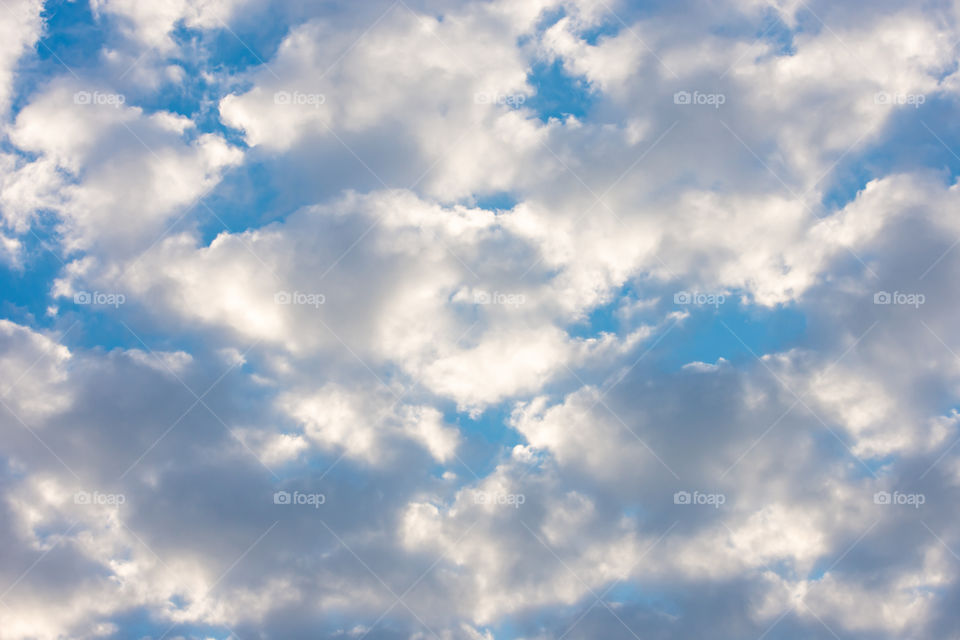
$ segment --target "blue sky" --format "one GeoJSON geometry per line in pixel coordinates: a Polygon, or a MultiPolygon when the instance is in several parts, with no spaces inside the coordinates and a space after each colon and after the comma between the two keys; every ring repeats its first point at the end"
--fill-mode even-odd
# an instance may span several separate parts
{"type": "Polygon", "coordinates": [[[960,3],[944,0],[925,3],[727,0],[716,3],[573,0],[214,1],[8,0],[0,18],[0,415],[0,640],[273,638],[531,640],[606,638],[945,638],[957,627],[960,527],[951,507],[959,496],[957,280],[960,276],[958,66],[960,3]]]}

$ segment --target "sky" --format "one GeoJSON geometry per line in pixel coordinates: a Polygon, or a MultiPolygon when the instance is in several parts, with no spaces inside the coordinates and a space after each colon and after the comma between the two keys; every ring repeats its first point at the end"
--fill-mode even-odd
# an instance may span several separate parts
{"type": "Polygon", "coordinates": [[[960,48],[960,0],[669,0],[0,0],[0,640],[683,640],[954,639],[960,626],[960,298],[960,48]]]}

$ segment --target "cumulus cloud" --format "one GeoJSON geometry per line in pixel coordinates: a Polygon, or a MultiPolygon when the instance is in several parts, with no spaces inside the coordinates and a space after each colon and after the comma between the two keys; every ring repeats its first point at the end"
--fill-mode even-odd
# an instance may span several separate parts
{"type": "Polygon", "coordinates": [[[182,637],[573,639],[603,637],[945,637],[956,629],[960,528],[952,511],[960,484],[960,368],[955,283],[960,273],[955,105],[959,9],[951,3],[873,3],[730,0],[713,4],[580,0],[317,3],[244,0],[152,3],[94,0],[59,10],[40,2],[10,2],[0,54],[0,219],[0,431],[0,542],[0,639],[182,637]]]}

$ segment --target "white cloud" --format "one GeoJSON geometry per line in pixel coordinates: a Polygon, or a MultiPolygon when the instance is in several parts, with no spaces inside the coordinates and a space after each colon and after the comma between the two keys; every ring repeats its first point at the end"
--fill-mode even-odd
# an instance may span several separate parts
{"type": "Polygon", "coordinates": [[[5,5],[4,19],[0,24],[0,71],[0,110],[5,116],[13,96],[13,86],[17,64],[21,57],[41,37],[43,25],[41,17],[42,0],[11,0],[5,5]]]}
{"type": "Polygon", "coordinates": [[[92,0],[91,7],[95,14],[101,15],[106,14],[114,16],[120,19],[122,30],[145,46],[165,51],[172,49],[175,45],[169,34],[180,23],[190,28],[203,29],[212,29],[219,28],[227,23],[235,12],[249,0],[200,0],[196,2],[185,0],[171,0],[153,3],[143,3],[132,0],[92,0]]]}
{"type": "Polygon", "coordinates": [[[20,228],[39,208],[59,212],[65,248],[69,251],[98,248],[109,258],[116,253],[127,254],[149,247],[176,216],[183,215],[183,208],[196,202],[217,183],[225,169],[239,162],[243,154],[215,134],[203,134],[188,142],[170,127],[170,115],[145,116],[139,107],[97,101],[122,96],[107,90],[64,81],[55,82],[20,112],[10,132],[11,141],[24,151],[39,155],[36,161],[16,164],[7,175],[4,207],[9,222],[20,228]]]}
{"type": "Polygon", "coordinates": [[[942,114],[955,90],[955,29],[928,11],[879,1],[869,16],[849,3],[732,1],[690,11],[691,3],[528,2],[355,4],[175,2],[154,5],[103,0],[93,3],[105,39],[75,78],[60,70],[12,96],[17,60],[40,32],[38,5],[17,4],[18,35],[0,54],[0,103],[17,103],[0,163],[1,254],[37,295],[4,297],[0,333],[4,452],[0,459],[0,584],[14,584],[0,610],[0,638],[123,637],[139,613],[182,636],[198,625],[237,635],[409,636],[492,640],[501,628],[532,639],[611,637],[625,625],[657,637],[757,637],[776,623],[785,637],[812,637],[829,627],[852,637],[943,637],[955,627],[957,525],[950,509],[959,486],[956,399],[960,392],[955,285],[960,273],[956,185],[949,148],[955,136],[942,114]],[[210,63],[225,22],[256,43],[265,64],[210,63]],[[674,103],[676,91],[722,92],[721,108],[674,103]],[[81,291],[123,292],[123,306],[71,304],[81,291]],[[722,305],[686,305],[673,297],[680,290],[725,297],[722,305]],[[878,103],[877,94],[925,96],[925,109],[878,103]],[[49,274],[35,254],[49,244],[68,263],[49,274]],[[189,91],[176,112],[154,108],[171,91],[189,91]],[[922,505],[878,502],[878,492],[924,498],[922,505]],[[76,501],[77,491],[124,498],[121,504],[76,501]],[[211,32],[182,41],[171,35],[180,27],[211,32]],[[880,291],[924,302],[874,301],[880,291]],[[542,71],[556,61],[569,77],[559,80],[542,71]]]}

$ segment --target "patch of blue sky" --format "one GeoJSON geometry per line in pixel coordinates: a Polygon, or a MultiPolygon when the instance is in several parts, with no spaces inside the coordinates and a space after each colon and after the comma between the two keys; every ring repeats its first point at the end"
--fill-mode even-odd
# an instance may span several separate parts
{"type": "Polygon", "coordinates": [[[825,211],[819,215],[830,215],[841,210],[854,200],[870,181],[879,175],[864,162],[856,162],[846,166],[838,166],[830,177],[829,181],[825,186],[822,202],[825,211]]]}
{"type": "Polygon", "coordinates": [[[712,34],[722,37],[727,37],[742,42],[746,39],[750,46],[746,51],[741,61],[746,62],[753,57],[777,55],[778,56],[791,55],[795,53],[794,36],[795,32],[784,21],[777,7],[769,6],[764,12],[763,18],[759,22],[750,18],[746,13],[738,17],[730,15],[730,20],[710,30],[712,34]]]}
{"type": "Polygon", "coordinates": [[[568,73],[560,60],[545,60],[534,63],[528,73],[527,82],[534,90],[534,94],[527,98],[523,106],[535,112],[541,121],[546,122],[552,118],[564,119],[568,116],[573,116],[579,119],[585,118],[597,98],[585,79],[568,73]]]}
{"type": "MultiPolygon", "coordinates": [[[[837,561],[831,557],[823,557],[818,559],[811,570],[803,578],[808,581],[818,581],[825,577],[828,571],[833,569],[832,565],[837,561]]],[[[837,570],[833,570],[833,574],[837,574],[837,570]]]]}
{"type": "Polygon", "coordinates": [[[444,419],[448,424],[455,425],[466,440],[459,450],[460,461],[455,461],[454,466],[466,466],[463,480],[468,483],[475,481],[474,473],[481,477],[488,476],[505,457],[509,455],[514,446],[525,443],[524,438],[508,424],[512,408],[510,401],[488,408],[476,417],[471,417],[469,413],[457,411],[455,407],[448,407],[444,413],[444,419]]]}
{"type": "MultiPolygon", "coordinates": [[[[141,107],[148,113],[162,110],[189,117],[196,123],[195,133],[219,133],[235,144],[241,143],[240,132],[227,129],[220,121],[217,105],[225,90],[214,78],[218,75],[237,75],[272,58],[288,29],[267,11],[253,24],[246,25],[242,19],[230,29],[197,30],[178,23],[169,36],[180,46],[175,50],[191,52],[190,57],[170,57],[163,62],[183,68],[182,80],[165,83],[149,91],[127,96],[127,105],[141,107]],[[207,71],[212,68],[222,73],[211,76],[207,71]]],[[[27,56],[21,61],[13,106],[15,112],[24,105],[37,87],[57,76],[75,74],[84,82],[103,86],[103,90],[120,87],[141,61],[137,58],[117,74],[104,76],[101,70],[103,46],[124,48],[123,38],[111,24],[111,16],[93,16],[89,3],[60,0],[46,3],[43,15],[46,27],[43,39],[36,46],[36,57],[27,56]]]]}
{"type": "Polygon", "coordinates": [[[607,20],[596,25],[579,32],[579,36],[588,44],[592,46],[596,46],[600,43],[602,39],[613,37],[619,34],[623,27],[621,23],[612,16],[609,16],[607,20]]]}
{"type": "MultiPolygon", "coordinates": [[[[751,352],[761,355],[793,347],[802,341],[806,328],[806,318],[800,310],[790,305],[769,308],[743,303],[735,292],[725,295],[721,304],[676,304],[673,293],[659,294],[660,301],[645,312],[628,315],[621,313],[622,309],[639,299],[637,290],[631,282],[619,289],[609,302],[593,309],[585,319],[565,328],[571,337],[585,339],[609,333],[622,337],[637,329],[641,323],[654,323],[666,311],[688,311],[690,315],[667,334],[656,350],[671,369],[693,362],[715,363],[721,357],[733,364],[753,359],[751,352]]],[[[648,297],[652,299],[658,296],[652,293],[648,297]]]]}
{"type": "MultiPolygon", "coordinates": [[[[412,150],[401,143],[384,152],[382,143],[375,137],[365,136],[348,143],[357,156],[346,152],[336,138],[316,132],[309,137],[310,142],[286,153],[278,155],[258,147],[248,150],[242,166],[232,168],[225,172],[223,180],[205,201],[218,214],[214,218],[208,209],[195,213],[203,225],[203,236],[208,241],[224,230],[224,223],[233,232],[283,219],[302,207],[328,203],[340,199],[348,189],[365,194],[382,188],[381,175],[390,188],[408,188],[418,175],[401,176],[389,166],[394,161],[398,167],[412,150]],[[392,154],[378,165],[377,158],[384,153],[392,154]]],[[[461,203],[468,206],[473,203],[465,199],[461,203]]]]}
{"type": "Polygon", "coordinates": [[[35,233],[27,233],[17,238],[22,244],[21,263],[19,267],[0,261],[0,289],[3,293],[0,299],[0,316],[23,325],[50,328],[54,323],[54,319],[47,315],[47,307],[58,304],[51,296],[51,289],[62,268],[62,261],[59,248],[50,231],[52,223],[41,217],[39,224],[35,223],[35,233]]]}
{"type": "MultiPolygon", "coordinates": [[[[134,306],[133,298],[121,290],[82,290],[77,293],[101,294],[98,302],[91,297],[91,303],[78,303],[73,297],[53,297],[54,281],[61,276],[64,264],[70,258],[64,258],[55,231],[55,223],[49,215],[40,215],[35,221],[31,232],[16,236],[22,247],[17,266],[0,261],[0,317],[37,329],[65,330],[77,320],[82,320],[64,337],[67,347],[143,348],[138,339],[123,324],[132,324],[131,315],[143,312],[134,306]],[[56,315],[48,315],[47,310],[52,307],[57,309],[56,315]]],[[[203,338],[184,332],[169,332],[169,327],[151,327],[150,323],[138,322],[138,334],[152,349],[196,351],[203,348],[203,338]]],[[[247,211],[262,211],[238,206],[237,213],[222,211],[218,214],[227,217],[234,231],[253,225],[259,226],[263,219],[252,219],[247,211]]],[[[224,229],[223,224],[201,205],[197,205],[181,225],[190,224],[188,218],[192,215],[201,216],[201,227],[206,220],[210,239],[224,229]]]]}
{"type": "Polygon", "coordinates": [[[626,0],[616,3],[607,3],[607,11],[604,18],[612,21],[619,26],[634,24],[642,20],[648,19],[674,11],[680,13],[685,13],[696,7],[699,0],[626,0]]]}
{"type": "MultiPolygon", "coordinates": [[[[566,9],[562,6],[547,9],[541,13],[533,30],[533,32],[539,36],[546,32],[549,28],[553,26],[568,15],[566,9]]],[[[525,36],[525,38],[532,38],[532,36],[525,36]]],[[[523,40],[517,44],[524,44],[523,40]]]]}
{"type": "Polygon", "coordinates": [[[558,606],[504,616],[488,627],[495,639],[516,640],[538,636],[543,637],[544,631],[556,625],[558,619],[572,622],[578,619],[583,613],[585,607],[590,607],[591,601],[584,600],[574,605],[558,606]]]}
{"type": "Polygon", "coordinates": [[[471,206],[487,210],[496,211],[509,211],[520,202],[514,195],[508,192],[494,192],[489,194],[479,195],[472,198],[471,206]]]}
{"type": "Polygon", "coordinates": [[[884,136],[864,158],[875,172],[881,174],[925,168],[947,171],[954,180],[960,173],[960,123],[956,119],[957,99],[935,93],[930,94],[883,92],[882,97],[872,96],[876,99],[896,101],[896,105],[884,104],[877,107],[893,109],[893,113],[884,136]]]}
{"type": "Polygon", "coordinates": [[[163,623],[154,619],[146,609],[140,608],[123,615],[115,617],[110,621],[119,629],[116,633],[106,636],[109,640],[144,640],[162,637],[166,632],[166,637],[202,640],[227,640],[232,637],[232,632],[226,628],[206,625],[193,625],[185,624],[172,626],[168,623],[163,623]]]}
{"type": "Polygon", "coordinates": [[[813,420],[809,423],[814,430],[813,439],[824,458],[844,462],[851,481],[863,480],[867,481],[883,476],[893,463],[899,460],[899,456],[892,455],[873,457],[855,455],[851,450],[852,442],[848,437],[841,426],[820,413],[814,415],[801,404],[793,410],[801,416],[805,416],[813,420]],[[820,423],[821,419],[825,422],[826,426],[820,423]]]}
{"type": "Polygon", "coordinates": [[[830,211],[842,209],[874,178],[898,173],[927,170],[939,173],[951,184],[960,177],[960,123],[956,118],[957,99],[936,94],[898,94],[883,92],[865,97],[869,100],[882,102],[876,108],[893,110],[892,116],[878,141],[858,153],[851,153],[842,159],[831,173],[822,204],[830,211]],[[895,100],[905,103],[895,105],[882,103],[895,100]]]}
{"type": "Polygon", "coordinates": [[[648,511],[641,503],[635,503],[625,507],[621,511],[621,515],[626,518],[639,521],[641,518],[645,517],[648,511]]]}
{"type": "Polygon", "coordinates": [[[187,140],[206,133],[215,133],[221,135],[231,144],[245,146],[241,132],[224,126],[220,119],[219,110],[219,101],[227,92],[226,88],[212,76],[205,74],[197,60],[168,60],[171,66],[178,66],[182,71],[179,79],[175,80],[171,79],[150,90],[127,96],[126,105],[139,107],[147,113],[163,111],[187,117],[193,121],[194,127],[189,128],[183,133],[187,140]]]}
{"type": "Polygon", "coordinates": [[[272,222],[282,220],[292,212],[309,203],[301,199],[294,199],[297,191],[283,190],[276,182],[276,172],[269,162],[252,161],[227,171],[218,185],[199,202],[193,205],[188,217],[197,223],[201,244],[207,246],[221,233],[241,233],[249,229],[262,227],[272,222]]]}
{"type": "Polygon", "coordinates": [[[230,92],[240,92],[249,87],[241,81],[236,84],[245,71],[268,65],[287,32],[287,28],[271,18],[271,12],[264,12],[263,20],[253,28],[244,28],[242,21],[231,28],[214,29],[207,31],[189,28],[182,24],[176,25],[171,35],[181,51],[194,51],[198,54],[190,58],[170,59],[185,70],[182,83],[170,84],[151,94],[152,104],[146,105],[194,118],[198,132],[221,134],[234,144],[242,144],[242,132],[226,128],[220,120],[218,106],[220,98],[230,92]],[[232,78],[229,90],[215,80],[219,76],[232,78]],[[213,68],[217,73],[211,76],[207,72],[213,68]]]}
{"type": "Polygon", "coordinates": [[[757,30],[755,34],[758,44],[763,43],[767,45],[774,45],[771,53],[778,56],[786,56],[796,54],[796,49],[794,41],[794,32],[784,23],[779,14],[771,10],[767,16],[763,24],[757,30]]]}
{"type": "MultiPolygon", "coordinates": [[[[606,333],[624,337],[643,323],[653,323],[665,310],[688,311],[689,316],[674,327],[663,339],[656,349],[660,360],[670,368],[676,368],[692,362],[715,363],[721,357],[733,364],[747,362],[754,359],[754,354],[761,355],[791,348],[802,343],[806,328],[806,316],[794,305],[782,305],[771,308],[742,303],[738,294],[731,293],[715,300],[714,304],[677,304],[672,293],[660,294],[660,301],[646,313],[642,312],[627,316],[621,313],[623,306],[639,300],[633,284],[628,283],[619,289],[609,302],[593,309],[585,319],[565,328],[571,337],[583,339],[594,338],[606,333]]],[[[647,345],[660,336],[654,335],[647,345]]]]}
{"type": "Polygon", "coordinates": [[[24,56],[20,61],[14,87],[13,111],[17,111],[28,102],[30,96],[36,88],[56,76],[76,74],[82,78],[88,69],[96,69],[101,63],[101,50],[104,36],[102,27],[93,16],[88,2],[75,2],[67,0],[53,0],[45,4],[42,14],[45,25],[43,37],[35,46],[35,56],[24,56]]]}
{"type": "Polygon", "coordinates": [[[722,304],[677,305],[677,310],[685,309],[690,315],[674,327],[662,340],[656,350],[660,360],[672,368],[693,362],[716,363],[721,357],[735,366],[754,361],[757,356],[786,350],[802,344],[806,329],[806,316],[797,308],[791,305],[776,306],[772,308],[741,304],[735,295],[728,295],[722,304]]]}
{"type": "Polygon", "coordinates": [[[489,630],[495,639],[513,640],[524,637],[523,630],[513,621],[511,616],[507,616],[498,620],[497,624],[488,627],[484,630],[489,630]]]}
{"type": "Polygon", "coordinates": [[[226,73],[235,74],[269,63],[287,32],[287,27],[273,24],[268,16],[264,15],[263,30],[250,30],[239,27],[227,29],[223,28],[203,31],[178,24],[170,35],[179,45],[202,50],[204,67],[216,69],[226,73]],[[243,33],[238,33],[237,29],[241,29],[243,33]]]}
{"type": "Polygon", "coordinates": [[[124,301],[113,304],[107,303],[79,304],[73,299],[61,298],[56,301],[59,319],[58,326],[64,330],[73,327],[63,338],[63,343],[70,348],[79,347],[89,349],[100,348],[108,351],[114,349],[136,349],[153,352],[182,350],[188,353],[196,353],[202,346],[202,340],[180,336],[176,337],[158,327],[151,331],[140,325],[135,334],[127,328],[133,321],[124,307],[129,297],[119,291],[78,291],[78,296],[87,292],[92,300],[104,300],[103,296],[124,296],[124,301]]]}
{"type": "Polygon", "coordinates": [[[635,298],[632,284],[628,283],[619,289],[609,302],[595,307],[585,318],[566,327],[566,331],[571,337],[581,339],[596,338],[605,333],[621,335],[629,331],[632,327],[618,313],[624,302],[635,298]]]}
{"type": "Polygon", "coordinates": [[[619,582],[612,586],[606,594],[603,600],[630,606],[641,606],[646,609],[651,609],[672,616],[680,616],[683,612],[681,606],[662,591],[652,591],[635,582],[619,582]]]}
{"type": "MultiPolygon", "coordinates": [[[[586,615],[592,610],[600,612],[605,611],[604,607],[598,604],[593,608],[594,597],[589,594],[573,605],[543,609],[535,613],[528,613],[506,616],[488,627],[495,639],[512,640],[540,635],[545,630],[555,628],[558,620],[566,620],[568,625],[559,632],[573,631],[586,615]]],[[[617,603],[642,609],[656,611],[672,616],[680,616],[683,612],[680,606],[664,592],[653,592],[633,583],[616,583],[597,590],[597,595],[604,593],[603,602],[609,603],[617,603]]]]}

